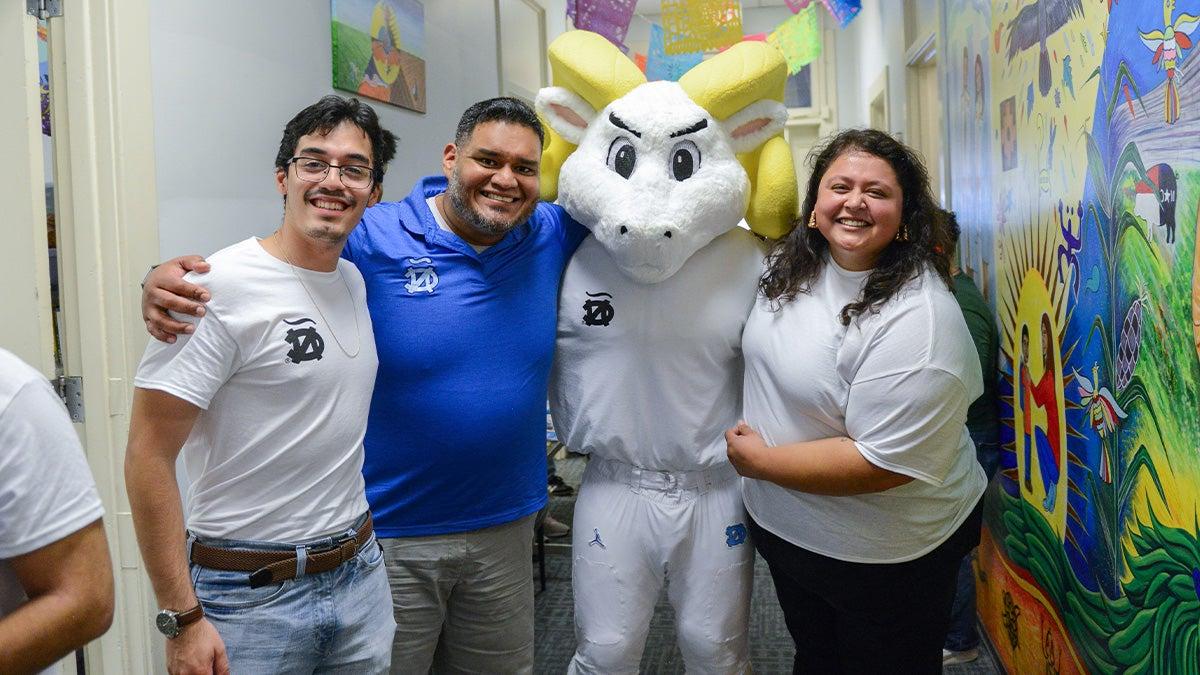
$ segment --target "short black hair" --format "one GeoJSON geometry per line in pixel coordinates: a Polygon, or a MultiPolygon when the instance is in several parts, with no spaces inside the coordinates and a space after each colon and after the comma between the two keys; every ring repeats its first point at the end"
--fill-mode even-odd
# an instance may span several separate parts
{"type": "Polygon", "coordinates": [[[288,163],[294,155],[301,137],[314,133],[327,134],[340,124],[348,121],[361,129],[370,141],[375,185],[382,181],[387,165],[395,156],[397,139],[395,135],[381,126],[377,115],[372,107],[352,97],[342,97],[335,95],[327,95],[315,103],[305,108],[289,121],[285,127],[275,162],[276,168],[286,172],[288,163]]]}
{"type": "Polygon", "coordinates": [[[467,143],[476,127],[481,123],[498,121],[520,125],[533,130],[539,139],[540,146],[545,147],[545,132],[534,110],[523,101],[510,97],[496,97],[472,104],[463,114],[457,126],[454,142],[460,146],[467,143]]]}
{"type": "Polygon", "coordinates": [[[957,246],[960,236],[961,231],[956,216],[955,212],[947,210],[942,210],[941,214],[943,218],[946,229],[947,236],[952,247],[957,246]]]}

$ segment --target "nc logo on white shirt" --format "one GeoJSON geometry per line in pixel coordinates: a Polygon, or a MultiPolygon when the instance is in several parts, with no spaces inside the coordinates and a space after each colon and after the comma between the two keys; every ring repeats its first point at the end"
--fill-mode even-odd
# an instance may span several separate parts
{"type": "Polygon", "coordinates": [[[439,278],[432,264],[432,259],[427,257],[411,258],[407,259],[408,268],[406,269],[405,276],[408,280],[404,287],[409,294],[425,293],[432,294],[439,283],[439,278]]]}
{"type": "Polygon", "coordinates": [[[615,312],[611,302],[612,295],[606,292],[586,293],[590,299],[584,302],[583,307],[584,312],[583,323],[587,326],[609,326],[614,317],[615,312]]]}

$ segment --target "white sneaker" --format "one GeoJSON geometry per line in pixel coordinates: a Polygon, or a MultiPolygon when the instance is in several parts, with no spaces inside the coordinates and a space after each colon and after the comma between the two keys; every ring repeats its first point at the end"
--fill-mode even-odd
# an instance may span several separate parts
{"type": "Polygon", "coordinates": [[[943,666],[950,665],[967,663],[975,661],[979,657],[979,652],[978,648],[970,648],[970,649],[959,651],[954,651],[943,649],[943,666]]]}

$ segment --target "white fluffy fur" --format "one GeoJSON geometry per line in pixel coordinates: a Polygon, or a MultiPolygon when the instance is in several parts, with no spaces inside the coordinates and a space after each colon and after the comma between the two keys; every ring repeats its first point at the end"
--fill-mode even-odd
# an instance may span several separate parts
{"type": "Polygon", "coordinates": [[[588,126],[595,118],[595,110],[582,98],[568,89],[561,87],[547,87],[540,90],[535,102],[535,109],[564,139],[575,145],[579,144],[588,126]]]}
{"type": "Polygon", "coordinates": [[[579,137],[578,148],[565,162],[559,176],[559,201],[572,216],[589,228],[624,273],[640,283],[657,283],[673,275],[692,255],[718,235],[736,226],[747,208],[750,190],[748,177],[736,158],[730,132],[749,124],[753,128],[762,127],[737,139],[738,153],[754,148],[781,129],[782,121],[777,111],[759,101],[732,115],[728,123],[722,124],[691,100],[678,84],[671,82],[652,82],[641,85],[597,114],[582,99],[559,87],[544,88],[537,97],[537,108],[550,125],[568,141],[579,137]],[[700,164],[691,178],[679,181],[672,176],[670,161],[673,147],[685,140],[694,142],[700,152],[700,164]],[[636,166],[627,179],[607,166],[608,152],[615,139],[626,137],[637,151],[636,166]],[[564,106],[589,123],[583,134],[559,112],[548,112],[555,105],[564,106]],[[709,123],[705,129],[673,139],[669,135],[703,119],[709,123]],[[610,112],[641,134],[640,138],[610,122],[610,112]],[[765,117],[766,123],[753,121],[765,117]]]}

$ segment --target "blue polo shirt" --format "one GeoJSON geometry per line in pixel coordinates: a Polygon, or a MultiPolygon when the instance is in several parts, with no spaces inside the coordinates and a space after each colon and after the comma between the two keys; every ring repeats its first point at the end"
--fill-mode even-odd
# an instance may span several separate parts
{"type": "Polygon", "coordinates": [[[479,253],[457,236],[439,228],[425,201],[448,187],[443,177],[426,177],[404,201],[381,203],[366,210],[362,222],[354,229],[342,254],[362,271],[380,361],[368,422],[363,473],[376,530],[381,537],[423,536],[467,531],[510,522],[540,509],[546,503],[545,460],[545,402],[555,340],[558,284],[566,263],[587,232],[556,205],[539,203],[526,223],[514,228],[499,243],[479,253]]]}

